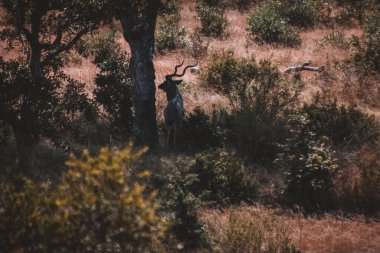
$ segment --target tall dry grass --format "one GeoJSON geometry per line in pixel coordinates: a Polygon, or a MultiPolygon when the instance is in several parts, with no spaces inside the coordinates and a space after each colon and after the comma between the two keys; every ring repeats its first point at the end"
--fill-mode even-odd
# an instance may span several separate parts
{"type": "Polygon", "coordinates": [[[296,252],[296,248],[292,244],[290,237],[290,229],[283,217],[276,215],[274,211],[260,206],[256,207],[243,206],[228,209],[223,211],[209,210],[205,210],[200,213],[201,220],[205,225],[208,236],[208,240],[214,252],[243,253],[289,253],[296,252]]]}
{"type": "MultiPolygon", "coordinates": [[[[380,224],[378,220],[373,219],[369,219],[359,216],[347,218],[342,216],[332,215],[327,215],[321,218],[313,217],[308,217],[298,214],[287,214],[279,211],[275,212],[264,207],[256,207],[242,206],[244,207],[233,208],[221,211],[215,210],[202,210],[199,215],[209,234],[209,239],[213,248],[222,252],[263,252],[261,251],[255,251],[258,247],[257,242],[261,242],[262,249],[270,243],[278,245],[292,244],[303,252],[322,253],[370,253],[380,252],[380,224]],[[264,228],[264,233],[261,232],[264,228]]],[[[285,252],[283,251],[272,251],[275,252],[285,252]]]]}

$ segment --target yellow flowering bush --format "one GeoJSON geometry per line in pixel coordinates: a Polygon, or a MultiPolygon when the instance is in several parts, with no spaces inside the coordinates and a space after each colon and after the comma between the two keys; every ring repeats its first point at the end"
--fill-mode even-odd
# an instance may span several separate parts
{"type": "Polygon", "coordinates": [[[0,232],[1,250],[8,252],[16,249],[28,252],[150,252],[159,248],[159,239],[164,235],[165,223],[157,214],[159,202],[156,198],[156,192],[149,192],[142,182],[143,178],[149,176],[148,171],[135,175],[132,170],[133,163],[137,162],[145,150],[134,152],[131,147],[121,151],[113,151],[103,148],[98,156],[92,157],[86,149],[80,157],[71,156],[67,164],[70,169],[62,175],[60,182],[56,185],[35,183],[29,180],[21,178],[14,180],[1,181],[0,210],[0,232]]]}

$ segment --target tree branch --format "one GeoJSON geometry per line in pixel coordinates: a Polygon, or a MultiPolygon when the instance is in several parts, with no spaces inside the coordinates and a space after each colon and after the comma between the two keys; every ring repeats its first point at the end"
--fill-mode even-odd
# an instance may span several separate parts
{"type": "Polygon", "coordinates": [[[289,73],[293,72],[308,71],[321,72],[325,70],[325,66],[317,67],[308,66],[312,63],[309,62],[307,62],[302,65],[290,67],[283,71],[283,73],[289,73]]]}
{"type": "Polygon", "coordinates": [[[82,36],[86,34],[94,28],[96,27],[96,24],[95,23],[83,29],[78,32],[77,33],[70,41],[65,44],[64,44],[58,48],[53,52],[47,55],[41,64],[43,65],[47,64],[56,57],[63,52],[66,51],[70,50],[81,38],[82,36]]]}

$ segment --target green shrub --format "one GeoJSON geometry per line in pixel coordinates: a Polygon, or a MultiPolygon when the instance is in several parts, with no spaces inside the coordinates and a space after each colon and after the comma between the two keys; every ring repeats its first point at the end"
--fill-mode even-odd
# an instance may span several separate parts
{"type": "Polygon", "coordinates": [[[354,42],[353,44],[356,50],[353,57],[354,61],[359,67],[367,72],[372,73],[370,72],[380,73],[380,15],[369,18],[366,22],[366,28],[364,32],[364,36],[361,42],[358,37],[354,37],[354,42]]]}
{"type": "Polygon", "coordinates": [[[87,147],[94,146],[100,147],[101,146],[113,145],[116,142],[120,143],[124,143],[131,136],[123,132],[123,128],[119,128],[111,125],[113,124],[108,120],[100,118],[92,120],[88,120],[84,118],[79,118],[72,123],[70,130],[65,139],[71,147],[75,147],[79,145],[81,149],[85,146],[87,147]]]}
{"type": "Polygon", "coordinates": [[[205,4],[209,6],[213,6],[217,7],[224,8],[228,5],[228,1],[226,0],[197,0],[199,4],[200,3],[201,3],[205,4]]]}
{"type": "Polygon", "coordinates": [[[340,24],[347,25],[352,24],[353,19],[357,20],[361,23],[364,22],[368,14],[376,13],[379,9],[379,3],[376,3],[376,0],[336,0],[337,6],[341,8],[342,9],[335,18],[336,22],[340,24]]]}
{"type": "Polygon", "coordinates": [[[267,43],[272,44],[278,44],[286,46],[297,46],[301,44],[301,42],[298,31],[289,23],[289,19],[281,15],[278,11],[268,4],[262,4],[254,11],[250,15],[248,19],[248,30],[255,40],[256,41],[261,44],[267,43]]]}
{"type": "Polygon", "coordinates": [[[213,147],[217,147],[221,145],[221,141],[210,117],[199,107],[196,107],[192,113],[187,114],[181,123],[181,128],[178,143],[183,147],[189,150],[202,150],[207,149],[213,147]]]}
{"type": "Polygon", "coordinates": [[[352,106],[347,107],[343,105],[339,106],[336,100],[332,102],[322,102],[317,99],[312,104],[303,106],[303,111],[306,115],[308,120],[305,126],[307,130],[313,132],[318,136],[327,136],[335,145],[348,146],[353,146],[353,147],[375,142],[379,139],[380,133],[380,127],[373,116],[369,116],[363,113],[356,108],[352,106]]]}
{"type": "Polygon", "coordinates": [[[232,0],[230,4],[230,6],[239,10],[243,10],[242,11],[247,9],[251,4],[257,2],[257,0],[232,0]]]}
{"type": "Polygon", "coordinates": [[[158,32],[156,39],[156,43],[157,49],[160,53],[162,53],[167,50],[173,50],[185,47],[186,46],[185,35],[186,35],[185,28],[178,25],[179,20],[176,15],[166,15],[161,19],[158,32]]]}
{"type": "Polygon", "coordinates": [[[200,74],[200,81],[203,86],[212,88],[217,92],[228,97],[230,101],[235,108],[242,107],[242,108],[246,106],[245,96],[242,94],[250,81],[258,75],[257,63],[252,59],[247,59],[243,58],[237,59],[234,56],[233,51],[228,50],[228,51],[213,52],[207,65],[203,68],[200,74]]]}
{"type": "Polygon", "coordinates": [[[227,20],[224,16],[224,9],[223,7],[207,5],[207,4],[201,1],[197,3],[196,11],[198,16],[200,20],[201,26],[199,31],[204,35],[210,37],[218,37],[222,36],[223,33],[228,24],[227,20]]]}
{"type": "Polygon", "coordinates": [[[196,175],[188,173],[188,170],[191,165],[192,161],[188,161],[185,159],[181,161],[177,161],[175,165],[171,167],[171,173],[162,176],[165,186],[165,200],[164,205],[174,213],[175,219],[173,226],[169,229],[175,234],[177,239],[183,242],[186,248],[193,248],[201,246],[205,244],[205,231],[203,226],[199,222],[197,210],[201,206],[201,202],[191,189],[191,185],[198,181],[196,175]]]}
{"type": "Polygon", "coordinates": [[[272,2],[273,7],[280,15],[288,20],[290,24],[294,26],[306,28],[315,26],[318,21],[318,9],[316,4],[314,0],[287,0],[283,1],[276,1],[272,2]]]}
{"type": "Polygon", "coordinates": [[[284,220],[273,212],[263,207],[254,208],[244,207],[239,208],[232,208],[226,212],[227,219],[220,218],[221,214],[217,213],[218,217],[205,221],[205,225],[209,232],[208,236],[212,249],[217,252],[222,249],[222,252],[231,253],[243,253],[247,252],[264,253],[300,253],[291,243],[289,228],[284,220]]]}
{"type": "Polygon", "coordinates": [[[212,54],[209,64],[205,66],[201,73],[201,84],[211,87],[219,93],[228,97],[233,107],[230,118],[229,132],[233,134],[229,138],[228,142],[237,148],[237,150],[248,157],[248,158],[257,162],[272,161],[276,153],[276,143],[280,142],[286,138],[287,132],[284,128],[284,124],[286,116],[298,102],[299,87],[283,79],[277,68],[267,61],[262,61],[258,63],[253,59],[236,59],[230,51],[212,54]]]}
{"type": "Polygon", "coordinates": [[[160,4],[159,14],[162,15],[176,15],[178,18],[179,16],[179,5],[177,0],[163,0],[161,6],[160,4]]]}
{"type": "Polygon", "coordinates": [[[223,150],[215,150],[213,151],[200,153],[196,156],[196,160],[194,165],[189,168],[189,175],[193,174],[197,179],[190,187],[196,196],[209,205],[215,204],[232,203],[238,203],[245,200],[255,199],[257,193],[257,189],[254,181],[249,180],[244,166],[241,161],[231,154],[223,150]]]}
{"type": "Polygon", "coordinates": [[[134,119],[134,96],[132,80],[130,73],[130,68],[129,64],[130,60],[130,56],[121,49],[120,45],[115,42],[115,33],[111,32],[103,35],[96,36],[87,41],[85,45],[84,54],[89,54],[94,56],[93,62],[100,70],[95,79],[94,97],[96,102],[103,107],[106,113],[105,115],[111,123],[111,127],[116,127],[122,129],[126,136],[130,135],[133,129],[134,119]]]}
{"type": "Polygon", "coordinates": [[[155,184],[164,189],[161,193],[164,199],[164,207],[169,211],[173,212],[176,220],[171,228],[177,239],[183,242],[187,248],[205,245],[205,231],[198,218],[197,210],[201,207],[207,207],[232,203],[237,203],[254,199],[257,195],[257,187],[254,180],[247,176],[245,168],[239,159],[224,150],[214,150],[209,152],[204,152],[197,154],[195,160],[184,157],[179,157],[176,163],[170,162],[170,172],[156,176],[155,184]]]}
{"type": "Polygon", "coordinates": [[[129,148],[122,151],[111,151],[107,149],[102,149],[98,157],[92,157],[85,151],[81,158],[71,157],[67,163],[71,169],[63,174],[57,185],[52,185],[48,182],[44,183],[35,183],[27,179],[14,176],[7,178],[2,178],[0,185],[1,192],[0,197],[0,238],[4,252],[20,251],[25,252],[151,252],[158,243],[158,239],[163,236],[165,224],[157,214],[158,210],[158,203],[155,197],[155,192],[146,192],[144,184],[138,182],[146,173],[132,176],[128,172],[131,166],[142,154],[144,150],[134,152],[129,148]]]}
{"type": "Polygon", "coordinates": [[[334,207],[333,177],[336,171],[337,166],[334,157],[334,152],[329,145],[329,139],[326,137],[321,137],[312,132],[308,131],[305,126],[307,123],[307,116],[300,113],[295,113],[289,120],[289,127],[292,133],[292,137],[287,140],[281,147],[283,152],[279,154],[275,162],[285,173],[285,184],[284,195],[286,203],[291,205],[296,204],[302,206],[306,212],[323,211],[334,207]]]}

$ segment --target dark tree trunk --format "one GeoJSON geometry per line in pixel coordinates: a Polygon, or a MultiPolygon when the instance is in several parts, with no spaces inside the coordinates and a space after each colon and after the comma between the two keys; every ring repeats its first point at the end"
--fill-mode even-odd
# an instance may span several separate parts
{"type": "Polygon", "coordinates": [[[156,87],[155,86],[155,72],[152,60],[152,49],[150,45],[149,38],[145,38],[148,36],[142,36],[142,38],[135,38],[131,39],[130,44],[132,53],[132,57],[131,61],[132,65],[132,77],[134,81],[135,91],[135,105],[137,133],[137,140],[139,144],[146,145],[152,147],[156,145],[158,140],[157,132],[156,119],[155,94],[156,87]]]}
{"type": "Polygon", "coordinates": [[[16,141],[17,153],[18,157],[17,170],[22,173],[26,175],[30,175],[32,173],[31,169],[33,160],[34,152],[38,142],[38,137],[27,129],[23,127],[13,127],[15,137],[16,141]]]}
{"type": "Polygon", "coordinates": [[[145,22],[131,17],[136,16],[136,12],[131,15],[127,13],[119,17],[122,25],[124,38],[130,45],[132,55],[131,60],[131,64],[132,78],[134,82],[135,92],[135,110],[136,114],[137,140],[137,144],[143,145],[147,145],[150,147],[155,147],[158,142],[158,138],[156,118],[155,95],[156,88],[155,83],[155,71],[153,63],[154,41],[154,35],[158,9],[158,4],[151,4],[149,8],[145,12],[145,22]]]}

